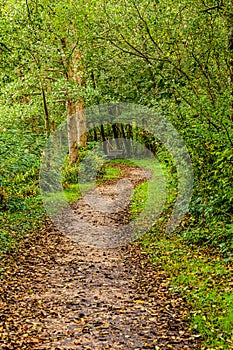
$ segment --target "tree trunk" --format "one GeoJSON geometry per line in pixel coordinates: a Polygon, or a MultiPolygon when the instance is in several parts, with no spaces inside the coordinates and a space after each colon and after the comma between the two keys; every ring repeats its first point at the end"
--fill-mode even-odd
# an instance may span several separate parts
{"type": "MultiPolygon", "coordinates": [[[[66,103],[67,117],[68,145],[69,143],[69,162],[70,164],[78,162],[79,158],[79,153],[78,144],[85,148],[86,148],[87,139],[86,130],[86,118],[84,108],[84,100],[81,96],[76,103],[70,98],[68,98],[66,103]]],[[[63,64],[66,70],[66,76],[69,81],[77,83],[78,87],[83,87],[84,83],[83,80],[83,76],[81,66],[81,55],[80,50],[77,49],[75,44],[72,47],[72,54],[71,58],[67,58],[67,53],[66,55],[67,47],[66,40],[62,38],[61,42],[63,51],[63,64]]]]}
{"type": "Polygon", "coordinates": [[[130,157],[131,155],[130,142],[129,138],[128,140],[125,134],[124,126],[125,125],[121,124],[121,128],[122,136],[125,146],[126,152],[127,157],[130,157]]]}
{"type": "Polygon", "coordinates": [[[46,98],[45,91],[42,81],[41,77],[40,79],[40,82],[41,92],[43,104],[45,119],[45,129],[47,137],[49,137],[50,133],[50,122],[48,109],[47,104],[46,98]]]}
{"type": "Polygon", "coordinates": [[[106,140],[104,128],[103,124],[101,124],[100,129],[101,136],[103,144],[103,149],[105,154],[107,154],[107,149],[106,140]]]}
{"type": "Polygon", "coordinates": [[[119,150],[120,146],[118,138],[118,132],[116,124],[112,124],[112,128],[115,141],[116,145],[119,150]]]}
{"type": "Polygon", "coordinates": [[[98,140],[97,130],[95,126],[93,129],[94,137],[94,141],[97,142],[98,140]]]}
{"type": "Polygon", "coordinates": [[[76,108],[77,120],[77,126],[78,134],[77,132],[78,140],[78,144],[84,148],[86,148],[87,142],[87,132],[86,121],[86,117],[84,107],[84,102],[82,98],[81,100],[79,100],[76,108]]]}
{"type": "Polygon", "coordinates": [[[79,158],[78,144],[77,125],[77,117],[75,111],[75,106],[74,102],[70,99],[68,99],[66,103],[67,117],[67,129],[68,137],[69,157],[69,164],[73,164],[78,162],[79,158]]]}
{"type": "MultiPolygon", "coordinates": [[[[228,16],[228,41],[229,59],[229,84],[231,92],[232,99],[233,101],[233,10],[228,16]]],[[[233,120],[233,102],[231,102],[231,107],[230,105],[231,112],[229,117],[232,122],[233,120]]],[[[231,1],[231,6],[233,6],[233,1],[231,1]]]]}

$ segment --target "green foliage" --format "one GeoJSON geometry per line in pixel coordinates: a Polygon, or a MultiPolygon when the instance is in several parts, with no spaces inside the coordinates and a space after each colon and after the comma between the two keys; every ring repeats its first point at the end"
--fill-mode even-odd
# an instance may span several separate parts
{"type": "Polygon", "coordinates": [[[220,5],[210,2],[172,1],[168,0],[154,4],[143,1],[139,3],[134,1],[107,2],[102,11],[108,29],[107,40],[111,42],[114,59],[109,59],[105,66],[104,76],[99,76],[99,90],[102,85],[105,93],[110,80],[109,94],[113,100],[130,100],[150,106],[156,113],[161,112],[171,121],[183,138],[190,152],[194,169],[195,183],[193,198],[190,208],[191,218],[186,224],[187,229],[184,234],[189,242],[210,244],[221,249],[223,253],[232,251],[231,241],[232,201],[232,173],[231,166],[233,154],[232,149],[232,52],[229,48],[231,37],[232,17],[232,9],[227,2],[220,5]],[[115,60],[117,67],[113,70],[115,60]]]}
{"type": "MultiPolygon", "coordinates": [[[[188,244],[185,236],[187,229],[180,230],[180,234],[177,232],[170,234],[165,234],[165,225],[170,213],[172,205],[176,196],[174,189],[175,182],[171,175],[169,163],[170,161],[162,149],[162,158],[159,159],[164,165],[163,169],[166,176],[168,196],[162,214],[149,232],[140,238],[139,242],[144,252],[149,253],[152,262],[156,269],[163,270],[169,277],[170,281],[170,285],[174,291],[179,293],[183,296],[190,307],[190,316],[192,332],[203,339],[201,349],[205,350],[214,349],[232,349],[233,330],[232,325],[233,303],[232,284],[233,286],[232,273],[232,257],[224,257],[215,251],[210,249],[210,244],[205,248],[197,246],[197,242],[193,242],[188,244]],[[162,159],[166,159],[165,163],[162,159]]],[[[133,196],[131,200],[131,212],[134,218],[138,216],[148,200],[147,182],[135,188],[133,196]]],[[[147,167],[151,169],[151,162],[145,164],[145,160],[141,160],[147,167]]],[[[215,235],[217,240],[223,239],[219,235],[215,235]]],[[[190,231],[194,238],[195,230],[190,231]]],[[[185,219],[181,225],[185,228],[185,219]]],[[[216,246],[216,241],[211,245],[216,246]]],[[[226,239],[226,241],[230,239],[229,235],[226,239]]]]}
{"type": "Polygon", "coordinates": [[[62,170],[62,177],[63,187],[69,187],[69,184],[77,184],[78,182],[79,164],[68,164],[68,160],[67,160],[64,165],[63,169],[62,170]]]}
{"type": "Polygon", "coordinates": [[[145,205],[148,195],[148,184],[149,183],[145,182],[136,187],[136,188],[134,191],[133,195],[130,202],[130,213],[131,211],[130,219],[133,219],[137,217],[143,209],[145,205]]]}
{"type": "Polygon", "coordinates": [[[79,170],[79,179],[80,183],[90,182],[94,181],[97,177],[102,177],[104,174],[104,169],[103,167],[105,158],[106,158],[105,154],[100,150],[99,151],[91,152],[87,152],[87,153],[80,163],[79,170]]]}
{"type": "Polygon", "coordinates": [[[232,261],[229,259],[223,259],[219,256],[214,254],[206,248],[206,250],[192,246],[186,244],[182,237],[175,235],[171,237],[165,237],[158,224],[156,228],[142,238],[141,242],[143,249],[151,254],[152,261],[156,268],[162,269],[169,275],[171,285],[175,291],[180,293],[184,296],[191,309],[190,313],[192,330],[203,337],[203,344],[201,349],[231,349],[233,333],[232,324],[233,303],[232,294],[232,261]]]}
{"type": "MultiPolygon", "coordinates": [[[[140,159],[129,159],[121,161],[127,164],[132,165],[136,165],[144,168],[152,170],[152,175],[150,180],[152,181],[152,185],[150,187],[148,181],[146,181],[140,184],[134,189],[130,202],[130,206],[129,210],[130,214],[130,219],[135,219],[144,210],[146,206],[155,209],[163,200],[163,187],[168,189],[172,186],[168,186],[170,179],[169,173],[167,171],[166,164],[165,162],[159,163],[156,158],[144,158],[140,159]],[[155,186],[155,182],[156,182],[158,186],[155,186]]],[[[170,201],[171,200],[169,191],[166,191],[166,201],[162,210],[163,211],[171,204],[170,201]]]]}
{"type": "MultiPolygon", "coordinates": [[[[197,280],[197,270],[194,274],[194,252],[200,251],[198,247],[209,247],[226,259],[230,259],[233,246],[232,235],[232,162],[233,158],[232,123],[233,86],[232,69],[232,2],[214,1],[167,0],[154,2],[129,0],[107,1],[73,1],[67,2],[42,0],[25,2],[6,0],[0,8],[1,34],[0,46],[1,64],[0,80],[1,124],[0,145],[1,149],[0,204],[2,224],[1,233],[2,249],[10,249],[18,239],[40,225],[43,213],[38,187],[38,179],[41,153],[46,137],[65,117],[67,99],[77,102],[84,97],[86,106],[107,102],[126,101],[146,105],[157,113],[163,113],[176,128],[188,147],[192,161],[195,178],[194,191],[189,214],[182,223],[174,239],[165,236],[163,229],[171,211],[177,194],[177,175],[174,162],[158,141],[149,136],[141,135],[134,130],[134,138],[149,144],[156,153],[166,173],[167,189],[167,198],[163,214],[158,222],[158,229],[163,231],[159,241],[148,243],[154,257],[160,249],[159,259],[167,266],[171,265],[175,275],[174,283],[187,284],[197,280]],[[75,44],[82,56],[75,69],[85,81],[85,85],[77,87],[77,83],[67,79],[75,44]],[[182,280],[182,271],[187,271],[186,279],[182,280]],[[189,261],[183,258],[183,253],[191,257],[189,261]]],[[[217,270],[203,257],[197,264],[204,276],[203,287],[191,292],[189,300],[196,313],[194,324],[206,335],[213,349],[224,348],[227,330],[232,319],[221,312],[221,308],[227,308],[231,301],[224,283],[218,288],[217,270]],[[212,293],[206,282],[205,263],[213,274],[214,284],[212,293]],[[212,307],[214,298],[217,299],[217,311],[212,307]]],[[[102,167],[104,155],[81,152],[81,165],[64,165],[62,176],[67,198],[72,202],[77,194],[78,173],[81,167],[87,182],[96,176],[106,178],[119,175],[107,167],[102,167]]],[[[133,212],[138,213],[142,210],[146,187],[146,183],[135,191],[133,212]]],[[[223,262],[222,274],[228,273],[223,262]]],[[[89,143],[90,151],[94,145],[89,143]]]]}
{"type": "Polygon", "coordinates": [[[40,162],[39,158],[44,142],[43,135],[39,136],[32,133],[28,130],[21,130],[12,126],[8,126],[8,129],[4,128],[2,130],[2,134],[0,138],[1,154],[0,198],[0,206],[1,210],[7,210],[14,211],[23,209],[24,203],[24,198],[37,195],[38,193],[38,179],[40,162]]]}
{"type": "Polygon", "coordinates": [[[93,152],[93,148],[97,145],[94,143],[88,144],[87,150],[80,149],[80,156],[79,163],[75,164],[69,164],[67,159],[64,164],[62,171],[62,180],[64,188],[70,184],[75,184],[82,183],[91,182],[95,181],[97,177],[99,178],[103,177],[105,173],[105,169],[104,164],[106,157],[102,150],[95,149],[93,152]]]}
{"type": "Polygon", "coordinates": [[[2,123],[0,141],[1,154],[0,183],[0,219],[1,223],[0,234],[0,252],[9,250],[17,247],[18,242],[26,235],[41,227],[44,214],[44,210],[42,206],[42,202],[39,194],[38,181],[40,162],[40,156],[44,143],[45,139],[43,135],[37,135],[28,128],[25,128],[24,123],[20,120],[15,119],[14,114],[3,113],[4,109],[2,107],[2,114],[1,119],[2,123]]]}
{"type": "Polygon", "coordinates": [[[13,206],[7,211],[0,211],[0,219],[1,223],[0,232],[0,258],[2,253],[6,253],[11,251],[17,248],[19,243],[25,236],[37,231],[42,228],[45,215],[45,213],[40,196],[35,197],[26,197],[20,201],[20,208],[17,204],[17,209],[15,209],[15,202],[13,202],[13,206]]]}
{"type": "Polygon", "coordinates": [[[111,162],[109,163],[105,163],[101,168],[101,172],[98,172],[98,175],[97,182],[100,184],[111,179],[119,178],[121,174],[121,173],[120,169],[116,167],[111,167],[111,162]]]}

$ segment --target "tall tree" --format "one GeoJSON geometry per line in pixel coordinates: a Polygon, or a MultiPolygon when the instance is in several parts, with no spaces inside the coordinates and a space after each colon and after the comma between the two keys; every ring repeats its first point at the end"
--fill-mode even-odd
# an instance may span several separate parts
{"type": "Polygon", "coordinates": [[[87,10],[91,12],[91,4],[83,3],[76,4],[71,2],[67,4],[44,0],[38,0],[34,2],[19,0],[13,3],[9,0],[5,2],[4,8],[2,12],[2,19],[4,23],[4,29],[2,37],[5,46],[10,48],[5,50],[9,58],[8,65],[15,74],[14,78],[11,71],[10,79],[15,83],[15,92],[18,85],[21,85],[17,92],[17,96],[23,96],[16,101],[20,103],[22,108],[26,108],[24,101],[29,98],[32,106],[35,100],[38,104],[38,96],[41,96],[41,107],[44,112],[44,121],[45,129],[48,136],[52,125],[57,124],[62,120],[66,109],[67,116],[76,115],[77,122],[71,126],[72,121],[68,122],[70,153],[70,161],[75,162],[78,158],[78,145],[86,146],[86,126],[84,110],[84,100],[85,94],[84,77],[85,57],[87,48],[87,37],[83,32],[84,21],[87,10]],[[11,11],[11,18],[7,15],[11,11]],[[21,80],[21,84],[17,83],[21,80]]]}

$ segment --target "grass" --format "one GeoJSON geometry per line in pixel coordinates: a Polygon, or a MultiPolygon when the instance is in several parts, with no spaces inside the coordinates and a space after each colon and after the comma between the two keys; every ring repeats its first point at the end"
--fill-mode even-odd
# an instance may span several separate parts
{"type": "Polygon", "coordinates": [[[163,209],[163,205],[166,199],[166,180],[164,176],[164,172],[162,168],[156,158],[151,158],[147,159],[142,159],[136,160],[136,165],[145,168],[152,170],[152,176],[150,180],[144,182],[135,188],[131,199],[130,212],[130,219],[136,219],[144,210],[145,212],[144,216],[152,222],[154,222],[163,209]]]}
{"type": "Polygon", "coordinates": [[[147,215],[153,222],[157,220],[156,219],[153,221],[153,216],[159,216],[163,210],[163,204],[167,203],[171,204],[174,197],[168,186],[166,177],[165,176],[165,168],[162,166],[160,164],[156,158],[145,158],[141,159],[119,159],[111,161],[111,163],[126,164],[130,165],[139,166],[147,169],[152,170],[152,176],[150,180],[142,183],[135,188],[132,195],[130,203],[130,218],[133,220],[137,218],[144,210],[145,212],[144,216],[147,215]]]}
{"type": "MultiPolygon", "coordinates": [[[[169,235],[164,233],[165,222],[176,193],[176,185],[172,183],[170,174],[163,169],[166,177],[167,191],[166,201],[162,215],[148,232],[140,238],[139,242],[143,250],[151,256],[151,261],[157,269],[165,271],[174,290],[179,291],[186,299],[187,303],[190,308],[190,327],[197,337],[200,335],[203,338],[201,350],[209,350],[233,349],[233,294],[232,290],[233,284],[232,262],[230,258],[225,259],[216,252],[207,248],[203,248],[197,245],[189,245],[182,235],[175,232],[169,235]]],[[[143,183],[135,189],[131,203],[131,218],[135,218],[145,208],[146,202],[150,196],[147,183],[143,183]]],[[[150,160],[141,160],[140,165],[156,171],[150,160]]]]}
{"type": "MultiPolygon", "coordinates": [[[[46,200],[47,204],[52,212],[59,210],[59,202],[61,206],[65,203],[71,203],[75,202],[87,191],[95,185],[94,181],[93,183],[75,184],[69,184],[63,191],[50,193],[44,199],[39,193],[39,191],[34,184],[30,186],[30,195],[23,195],[19,198],[14,199],[10,205],[8,210],[4,211],[0,211],[0,220],[1,224],[0,231],[0,256],[13,250],[17,250],[18,245],[23,238],[31,233],[41,229],[46,215],[46,211],[42,200],[46,200]]],[[[115,178],[120,176],[120,170],[110,165],[106,164],[104,173],[102,178],[100,177],[97,181],[97,185],[108,179],[115,178]]]]}
{"type": "Polygon", "coordinates": [[[0,255],[6,253],[10,252],[12,250],[16,250],[21,239],[33,232],[38,231],[42,227],[45,214],[44,208],[42,204],[42,200],[40,196],[35,197],[27,197],[21,202],[20,206],[17,210],[11,211],[0,212],[0,220],[1,224],[0,233],[0,255]]]}
{"type": "MultiPolygon", "coordinates": [[[[169,172],[164,167],[160,168],[156,162],[151,162],[151,158],[142,160],[114,160],[107,164],[105,174],[98,180],[99,184],[106,180],[120,176],[120,170],[111,166],[111,164],[120,163],[132,165],[138,165],[152,169],[156,177],[162,181],[160,177],[165,173],[167,189],[166,202],[159,218],[152,228],[144,235],[139,240],[142,249],[150,255],[155,268],[165,271],[170,280],[171,286],[185,297],[190,309],[190,326],[197,335],[201,335],[203,339],[202,350],[216,350],[233,349],[233,296],[232,259],[224,258],[212,250],[200,247],[195,244],[188,244],[185,237],[175,232],[171,235],[164,234],[164,227],[166,219],[175,197],[176,187],[172,180],[169,172]]],[[[1,226],[0,235],[0,252],[7,252],[16,249],[21,239],[32,232],[41,228],[45,212],[40,195],[24,197],[21,202],[15,204],[17,208],[0,213],[1,226]]],[[[135,188],[131,201],[131,218],[134,219],[145,210],[146,205],[151,206],[155,203],[153,198],[160,195],[158,188],[154,188],[154,197],[152,196],[148,181],[135,188]]],[[[82,188],[77,184],[70,184],[68,188],[64,189],[64,195],[69,203],[74,202],[81,196],[81,192],[89,189],[92,184],[81,184],[82,188]]],[[[54,200],[61,194],[56,194],[54,200]]],[[[159,196],[156,201],[159,202],[159,196]]]]}
{"type": "Polygon", "coordinates": [[[130,219],[132,220],[138,217],[138,216],[143,210],[148,199],[148,183],[147,181],[137,186],[133,192],[133,195],[131,199],[130,210],[130,219]]]}
{"type": "Polygon", "coordinates": [[[186,297],[186,300],[191,309],[190,313],[191,325],[192,330],[200,334],[204,338],[202,349],[214,350],[221,349],[233,349],[233,297],[232,288],[233,284],[232,273],[232,265],[230,261],[226,261],[221,257],[199,247],[187,245],[179,235],[175,235],[167,237],[161,233],[158,226],[142,237],[140,243],[144,250],[151,255],[151,260],[155,267],[161,269],[166,272],[174,289],[186,297]]]}
{"type": "Polygon", "coordinates": [[[105,164],[104,169],[104,173],[102,177],[101,177],[97,180],[97,184],[99,184],[103,183],[103,182],[111,179],[118,178],[121,174],[121,172],[119,168],[113,167],[112,168],[111,163],[107,164],[105,164]]]}
{"type": "Polygon", "coordinates": [[[60,202],[62,206],[63,205],[65,201],[67,203],[71,203],[70,204],[75,202],[80,198],[81,198],[84,193],[88,191],[92,188],[97,185],[98,186],[102,184],[105,181],[112,179],[114,179],[120,176],[120,169],[113,167],[109,164],[105,164],[104,168],[103,173],[99,178],[97,178],[96,182],[92,181],[85,183],[72,183],[66,184],[65,188],[61,191],[53,192],[49,192],[45,199],[46,199],[47,204],[50,205],[49,204],[57,206],[58,206],[60,202]]]}

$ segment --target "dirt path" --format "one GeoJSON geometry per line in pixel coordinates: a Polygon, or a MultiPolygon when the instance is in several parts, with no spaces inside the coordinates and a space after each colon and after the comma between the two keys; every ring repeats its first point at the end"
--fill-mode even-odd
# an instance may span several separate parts
{"type": "MultiPolygon", "coordinates": [[[[188,332],[188,326],[184,320],[188,312],[184,302],[180,296],[175,294],[169,286],[169,281],[160,271],[156,271],[148,262],[136,243],[119,248],[106,249],[93,247],[74,242],[67,236],[56,230],[52,224],[48,224],[40,236],[34,236],[25,241],[19,252],[10,257],[11,262],[4,271],[1,287],[2,300],[1,305],[0,345],[2,349],[136,349],[198,349],[194,337],[188,332]]],[[[81,200],[73,206],[74,212],[92,223],[94,232],[102,227],[112,227],[128,221],[128,202],[123,210],[112,212],[111,207],[111,200],[116,199],[115,187],[114,181],[110,181],[98,189],[104,197],[108,197],[110,209],[106,216],[97,210],[92,208],[81,200]]],[[[146,179],[149,175],[134,167],[123,168],[123,173],[135,186],[146,179]]],[[[91,231],[86,234],[91,236],[91,231]]]]}
{"type": "Polygon", "coordinates": [[[90,245],[99,248],[112,248],[130,242],[135,230],[133,225],[129,218],[129,201],[133,189],[141,183],[150,178],[152,174],[150,170],[133,166],[126,166],[122,164],[115,164],[121,171],[121,178],[108,180],[104,184],[93,189],[84,194],[84,197],[72,205],[72,211],[69,205],[56,215],[54,215],[54,221],[61,230],[74,241],[84,245],[90,245]]]}

